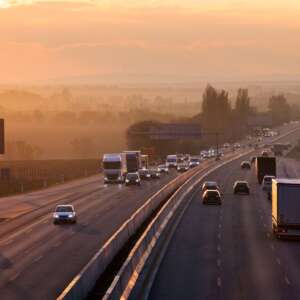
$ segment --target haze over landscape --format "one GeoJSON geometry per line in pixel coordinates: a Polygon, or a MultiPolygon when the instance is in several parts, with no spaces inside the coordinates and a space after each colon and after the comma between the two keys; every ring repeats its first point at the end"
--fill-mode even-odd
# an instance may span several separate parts
{"type": "Polygon", "coordinates": [[[0,82],[6,83],[152,83],[226,81],[294,80],[298,79],[300,63],[300,43],[298,36],[300,25],[300,1],[240,1],[226,0],[212,1],[119,1],[52,1],[0,0],[0,41],[0,63],[1,67],[0,82]]]}

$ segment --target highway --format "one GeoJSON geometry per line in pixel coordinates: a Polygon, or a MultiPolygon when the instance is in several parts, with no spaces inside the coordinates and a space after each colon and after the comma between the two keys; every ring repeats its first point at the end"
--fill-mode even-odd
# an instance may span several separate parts
{"type": "MultiPolygon", "coordinates": [[[[0,252],[0,290],[1,294],[0,299],[55,299],[59,294],[77,274],[109,237],[119,228],[122,223],[156,191],[177,175],[175,171],[168,175],[163,175],[161,180],[154,180],[147,182],[143,182],[141,187],[127,187],[120,185],[103,185],[102,176],[97,176],[52,188],[24,195],[21,204],[32,199],[40,199],[44,206],[39,205],[38,209],[8,222],[1,223],[0,252]],[[78,215],[78,224],[58,226],[52,224],[52,213],[57,202],[74,204],[78,215]]],[[[23,196],[11,197],[13,203],[23,196]]]]}
{"type": "Polygon", "coordinates": [[[127,187],[120,185],[103,185],[102,175],[95,176],[34,192],[0,199],[0,218],[9,220],[1,223],[0,232],[0,299],[55,299],[91,258],[130,215],[135,211],[154,193],[178,174],[174,171],[169,175],[163,175],[161,180],[147,182],[143,182],[141,187],[127,187]],[[78,225],[56,226],[52,224],[52,215],[55,205],[70,203],[75,206],[78,216],[78,225]]]}
{"type": "MultiPolygon", "coordinates": [[[[169,299],[279,299],[300,299],[300,242],[276,240],[271,233],[271,202],[267,200],[266,196],[257,182],[253,170],[241,170],[240,165],[241,159],[225,166],[210,174],[205,180],[216,180],[220,185],[224,201],[222,206],[204,206],[201,201],[201,191],[197,192],[175,231],[153,283],[148,299],[154,300],[169,299]],[[234,181],[239,179],[246,179],[250,184],[251,192],[250,196],[234,195],[232,189],[234,181]]],[[[288,172],[284,160],[280,158],[278,175],[286,177],[288,172]]],[[[293,135],[292,141],[298,140],[299,135],[293,135]]]]}

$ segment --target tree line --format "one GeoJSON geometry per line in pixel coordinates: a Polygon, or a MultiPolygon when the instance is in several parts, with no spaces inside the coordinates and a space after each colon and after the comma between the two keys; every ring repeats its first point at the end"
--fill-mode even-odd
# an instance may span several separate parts
{"type": "Polygon", "coordinates": [[[300,118],[300,109],[298,105],[290,105],[283,94],[273,95],[268,102],[268,110],[264,112],[259,112],[257,108],[251,105],[251,101],[247,89],[243,88],[238,89],[236,97],[234,101],[230,101],[228,92],[224,90],[218,90],[208,84],[203,94],[201,106],[201,113],[196,115],[192,118],[178,121],[199,124],[203,133],[202,137],[198,139],[182,140],[157,140],[153,139],[147,134],[138,136],[132,133],[139,131],[145,131],[154,126],[159,126],[161,123],[152,120],[135,123],[127,129],[127,137],[128,147],[136,149],[146,147],[155,147],[157,155],[163,156],[169,153],[178,152],[186,152],[198,154],[200,149],[216,145],[216,133],[218,133],[218,143],[233,142],[248,134],[250,134],[254,127],[258,126],[276,126],[300,118]],[[262,119],[266,125],[260,123],[262,119]],[[250,119],[254,120],[250,124],[250,119]]]}

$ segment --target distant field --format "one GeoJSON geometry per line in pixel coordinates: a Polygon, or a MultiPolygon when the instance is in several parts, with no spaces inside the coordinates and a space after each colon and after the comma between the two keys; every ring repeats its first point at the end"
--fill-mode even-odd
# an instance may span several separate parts
{"type": "Polygon", "coordinates": [[[84,177],[100,173],[101,171],[100,160],[92,159],[83,159],[79,160],[44,160],[22,161],[1,161],[0,196],[4,196],[14,194],[31,191],[37,189],[44,188],[49,186],[78,178],[84,177]],[[2,170],[4,169],[9,169],[9,171],[2,170]]]}

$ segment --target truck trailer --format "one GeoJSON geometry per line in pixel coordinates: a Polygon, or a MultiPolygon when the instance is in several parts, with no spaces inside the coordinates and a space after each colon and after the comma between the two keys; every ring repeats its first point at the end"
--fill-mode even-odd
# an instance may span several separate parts
{"type": "Polygon", "coordinates": [[[300,179],[272,179],[272,229],[274,234],[278,237],[300,237],[300,179]]]}
{"type": "Polygon", "coordinates": [[[142,168],[141,153],[141,151],[137,150],[135,151],[123,151],[123,154],[124,152],[126,158],[127,172],[130,173],[138,172],[138,170],[142,168]]]}
{"type": "Polygon", "coordinates": [[[271,175],[276,177],[276,158],[274,157],[258,156],[260,157],[256,157],[256,173],[257,179],[259,184],[261,184],[263,179],[265,175],[271,175]]]}

